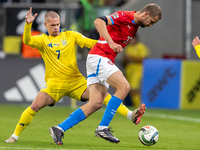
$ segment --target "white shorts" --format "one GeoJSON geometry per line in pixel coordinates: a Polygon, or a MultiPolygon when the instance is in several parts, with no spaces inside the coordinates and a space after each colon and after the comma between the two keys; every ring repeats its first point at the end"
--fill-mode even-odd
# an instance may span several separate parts
{"type": "Polygon", "coordinates": [[[87,86],[91,85],[92,84],[98,83],[103,85],[109,88],[109,84],[105,81],[107,80],[109,76],[118,71],[119,71],[119,68],[109,59],[105,57],[103,57],[99,55],[88,54],[87,61],[86,61],[87,79],[87,86]]]}

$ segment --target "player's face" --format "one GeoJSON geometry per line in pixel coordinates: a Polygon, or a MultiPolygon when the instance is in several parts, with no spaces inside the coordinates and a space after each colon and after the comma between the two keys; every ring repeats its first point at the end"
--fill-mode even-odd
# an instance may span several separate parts
{"type": "Polygon", "coordinates": [[[159,17],[158,16],[154,17],[150,17],[148,14],[146,17],[141,20],[140,25],[142,28],[149,27],[153,26],[159,19],[159,17]]]}
{"type": "Polygon", "coordinates": [[[57,18],[53,18],[49,17],[44,24],[45,24],[45,25],[50,36],[56,36],[60,34],[60,29],[59,31],[60,27],[60,18],[59,17],[57,18]]]}

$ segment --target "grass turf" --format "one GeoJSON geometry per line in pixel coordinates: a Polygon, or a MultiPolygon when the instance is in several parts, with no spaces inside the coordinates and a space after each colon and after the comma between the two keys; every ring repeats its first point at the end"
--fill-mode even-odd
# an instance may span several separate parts
{"type": "MultiPolygon", "coordinates": [[[[0,105],[0,144],[0,149],[10,150],[15,149],[27,149],[39,150],[37,149],[54,150],[60,149],[65,150],[78,150],[82,149],[95,150],[130,150],[132,149],[143,150],[199,150],[200,148],[200,133],[199,129],[200,123],[200,110],[168,110],[148,109],[142,119],[141,124],[135,125],[129,120],[123,116],[116,114],[114,118],[111,122],[112,127],[114,131],[113,135],[120,139],[120,143],[118,144],[109,143],[108,141],[94,137],[94,132],[102,117],[105,108],[103,108],[93,114],[88,118],[82,122],[65,132],[65,135],[63,141],[64,145],[61,146],[54,143],[48,132],[49,127],[56,125],[60,123],[69,116],[69,113],[75,111],[68,106],[54,106],[53,108],[47,107],[39,111],[35,116],[32,122],[22,133],[16,143],[8,144],[3,142],[12,134],[22,112],[28,106],[20,105],[0,105]],[[159,140],[154,146],[143,146],[138,139],[137,135],[140,128],[146,125],[153,125],[159,130],[159,140]],[[194,119],[187,120],[192,117],[194,119]]],[[[135,108],[129,107],[132,111],[135,108]]]]}

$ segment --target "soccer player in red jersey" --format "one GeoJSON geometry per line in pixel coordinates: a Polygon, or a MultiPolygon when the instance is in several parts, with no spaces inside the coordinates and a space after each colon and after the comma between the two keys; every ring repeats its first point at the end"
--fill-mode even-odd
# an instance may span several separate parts
{"type": "MultiPolygon", "coordinates": [[[[90,51],[88,55],[86,64],[87,70],[87,84],[89,88],[89,102],[93,101],[101,104],[108,90],[110,84],[116,91],[108,103],[102,119],[99,125],[95,131],[95,135],[110,141],[114,143],[119,143],[119,140],[110,133],[110,129],[108,127],[118,108],[128,94],[130,90],[130,86],[128,82],[122,73],[114,63],[114,60],[117,54],[123,51],[123,49],[133,38],[137,32],[138,28],[141,27],[143,28],[152,26],[161,19],[162,15],[161,12],[161,8],[156,4],[148,4],[143,8],[139,11],[118,11],[108,16],[101,17],[96,19],[94,23],[100,35],[101,35],[98,42],[95,45],[90,51]]],[[[140,123],[140,120],[145,111],[146,107],[145,104],[141,104],[140,108],[138,111],[138,116],[135,120],[136,124],[140,123]]]]}
{"type": "MultiPolygon", "coordinates": [[[[139,27],[147,27],[151,26],[161,19],[161,8],[156,4],[148,4],[143,8],[139,11],[118,11],[108,16],[104,16],[96,19],[94,23],[97,29],[101,36],[98,41],[95,45],[90,51],[88,55],[86,64],[87,70],[87,84],[89,88],[89,102],[82,106],[78,109],[73,112],[68,118],[58,125],[50,128],[50,133],[53,138],[55,143],[62,145],[63,144],[62,139],[65,131],[74,126],[85,119],[94,112],[101,108],[103,103],[103,100],[107,93],[110,84],[115,90],[116,88],[116,93],[112,97],[108,103],[104,114],[101,122],[95,131],[95,135],[102,138],[114,143],[119,143],[119,140],[110,133],[111,130],[108,127],[118,108],[128,93],[130,89],[130,85],[121,72],[114,63],[114,60],[117,54],[123,51],[123,49],[131,40],[135,35],[139,27]]],[[[146,108],[145,104],[141,104],[141,105],[135,112],[133,116],[133,122],[136,124],[140,123],[141,118],[144,113],[146,108]]]]}

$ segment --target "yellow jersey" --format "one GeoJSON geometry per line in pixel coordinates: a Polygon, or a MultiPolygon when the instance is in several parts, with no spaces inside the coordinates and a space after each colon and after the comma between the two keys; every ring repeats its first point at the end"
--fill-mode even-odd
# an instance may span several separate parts
{"type": "MultiPolygon", "coordinates": [[[[140,88],[141,81],[142,75],[143,66],[142,63],[136,62],[130,62],[126,65],[125,70],[125,72],[126,78],[130,84],[130,85],[132,89],[136,89],[140,88]]],[[[125,51],[125,55],[127,55],[135,57],[144,58],[148,57],[150,52],[149,50],[143,43],[139,42],[134,45],[129,45],[127,46],[125,51]]]]}
{"type": "Polygon", "coordinates": [[[200,45],[196,45],[195,48],[197,54],[200,59],[200,45]]]}
{"type": "Polygon", "coordinates": [[[24,43],[32,47],[33,48],[37,48],[39,51],[44,61],[46,70],[45,73],[45,81],[47,82],[49,78],[61,79],[65,79],[71,77],[69,76],[75,77],[80,75],[81,74],[78,68],[76,58],[76,53],[75,46],[78,45],[82,48],[87,46],[90,50],[97,42],[97,40],[93,40],[88,38],[84,36],[80,33],[76,31],[64,29],[60,29],[60,35],[59,35],[55,37],[49,35],[48,32],[35,36],[31,36],[31,28],[32,24],[25,23],[24,33],[23,38],[24,43]]]}
{"type": "Polygon", "coordinates": [[[125,52],[126,55],[132,56],[136,57],[145,58],[149,56],[149,52],[150,52],[149,50],[143,43],[139,42],[134,45],[127,45],[125,52]]]}

